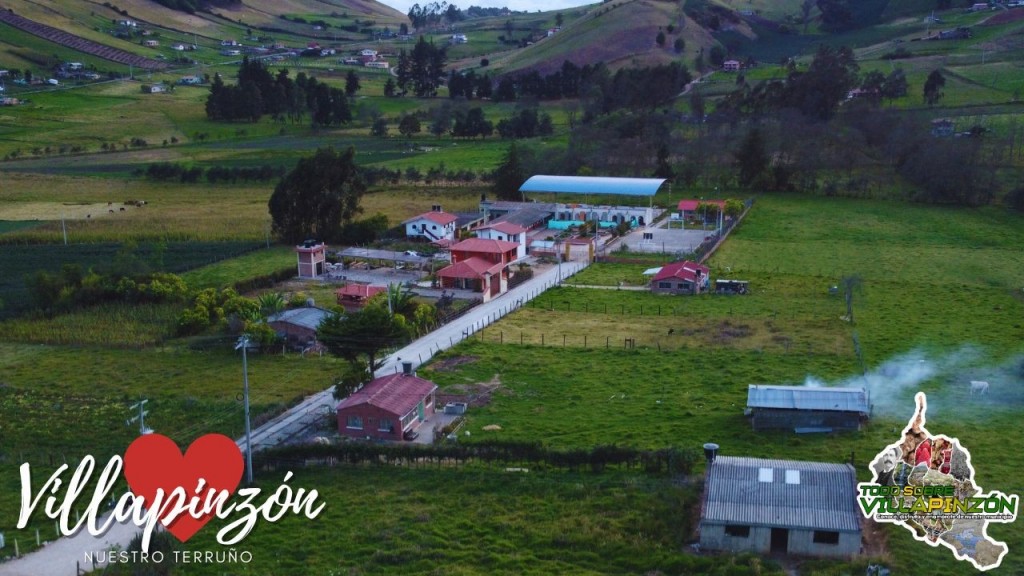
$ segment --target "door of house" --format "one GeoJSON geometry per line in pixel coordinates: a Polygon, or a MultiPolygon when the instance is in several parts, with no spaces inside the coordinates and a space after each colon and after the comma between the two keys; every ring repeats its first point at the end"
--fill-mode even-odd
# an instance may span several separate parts
{"type": "Polygon", "coordinates": [[[774,553],[784,554],[788,552],[788,535],[789,537],[788,529],[782,528],[771,528],[771,552],[774,553]]]}
{"type": "Polygon", "coordinates": [[[418,417],[421,422],[425,419],[425,411],[424,402],[421,400],[418,405],[418,417]]]}

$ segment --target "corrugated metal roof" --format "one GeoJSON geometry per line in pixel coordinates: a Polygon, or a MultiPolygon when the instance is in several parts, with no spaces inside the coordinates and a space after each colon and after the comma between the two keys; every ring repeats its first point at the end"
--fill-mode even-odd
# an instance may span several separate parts
{"type": "Polygon", "coordinates": [[[604,194],[626,196],[654,196],[666,179],[650,178],[626,178],[535,175],[528,179],[520,188],[520,192],[555,193],[591,194],[604,194]]]}
{"type": "MultiPolygon", "coordinates": [[[[846,464],[719,456],[709,468],[707,483],[707,499],[702,520],[715,523],[831,531],[851,532],[860,530],[860,516],[856,504],[854,468],[846,464]],[[772,482],[758,481],[762,469],[772,469],[772,482]],[[798,472],[799,483],[786,483],[787,471],[798,472]]],[[[797,475],[789,472],[790,480],[797,475]]]]}
{"type": "Polygon", "coordinates": [[[286,310],[273,315],[267,318],[267,323],[275,323],[280,322],[302,327],[313,330],[316,330],[321,322],[333,313],[323,309],[314,307],[305,307],[286,310]]]}
{"type": "Polygon", "coordinates": [[[402,373],[398,373],[374,379],[352,395],[340,402],[337,406],[338,411],[355,406],[367,404],[377,407],[392,413],[400,418],[416,407],[418,403],[431,394],[437,387],[433,382],[415,376],[402,373]]]}
{"type": "Polygon", "coordinates": [[[846,388],[768,385],[748,385],[748,408],[766,408],[844,411],[868,414],[870,410],[869,395],[864,388],[846,388]]]}

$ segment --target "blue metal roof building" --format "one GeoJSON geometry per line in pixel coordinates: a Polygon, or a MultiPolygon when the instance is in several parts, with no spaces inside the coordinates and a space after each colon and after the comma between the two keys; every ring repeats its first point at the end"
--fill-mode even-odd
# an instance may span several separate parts
{"type": "Polygon", "coordinates": [[[749,385],[748,390],[747,412],[752,418],[753,429],[793,429],[797,432],[828,432],[834,430],[858,430],[862,421],[869,416],[871,409],[869,393],[864,388],[846,388],[762,385],[749,385]]]}
{"type": "Polygon", "coordinates": [[[666,180],[657,178],[628,178],[534,175],[520,187],[520,192],[527,193],[585,194],[648,197],[653,197],[666,180]]]}

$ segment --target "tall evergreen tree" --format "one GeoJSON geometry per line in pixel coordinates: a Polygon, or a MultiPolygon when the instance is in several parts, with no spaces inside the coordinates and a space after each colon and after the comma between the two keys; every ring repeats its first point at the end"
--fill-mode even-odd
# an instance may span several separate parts
{"type": "Polygon", "coordinates": [[[768,166],[768,157],[764,138],[760,130],[755,127],[750,130],[744,138],[739,148],[733,153],[738,171],[738,181],[742,186],[749,187],[755,184],[764,174],[768,166]]]}
{"type": "Polygon", "coordinates": [[[519,190],[526,178],[525,169],[522,164],[515,141],[510,146],[501,165],[495,170],[492,190],[500,200],[518,201],[522,198],[519,190]]]}
{"type": "Polygon", "coordinates": [[[300,159],[293,170],[284,176],[275,189],[268,203],[274,234],[284,242],[295,243],[311,238],[330,241],[337,236],[342,226],[352,221],[362,210],[359,204],[366,189],[366,185],[354,160],[355,149],[350,147],[340,155],[331,147],[317,150],[313,156],[300,159]]]}

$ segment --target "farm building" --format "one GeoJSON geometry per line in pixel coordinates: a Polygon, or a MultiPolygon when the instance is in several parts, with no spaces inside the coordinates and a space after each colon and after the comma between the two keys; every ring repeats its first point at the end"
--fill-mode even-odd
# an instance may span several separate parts
{"type": "Polygon", "coordinates": [[[657,294],[683,294],[688,295],[706,292],[709,286],[710,271],[708,267],[689,261],[682,261],[668,264],[662,267],[653,277],[650,284],[651,292],[657,294]]]}
{"type": "Polygon", "coordinates": [[[836,430],[859,430],[862,422],[868,418],[871,410],[868,392],[862,388],[843,388],[798,386],[748,385],[747,411],[751,418],[752,425],[754,430],[779,429],[792,429],[797,432],[830,432],[836,430]]]}
{"type": "Polygon", "coordinates": [[[307,240],[301,245],[296,247],[298,270],[298,277],[314,279],[323,275],[326,261],[326,245],[323,243],[319,243],[314,240],[307,240]]]}
{"type": "MultiPolygon", "coordinates": [[[[664,183],[666,179],[650,178],[627,178],[535,175],[529,178],[520,188],[521,194],[567,194],[592,196],[646,197],[651,200],[664,183]]],[[[653,221],[654,211],[652,206],[641,207],[577,204],[557,204],[555,212],[555,221],[597,221],[603,227],[614,226],[622,222],[629,222],[636,226],[644,226],[653,221]]]]}
{"type": "Polygon", "coordinates": [[[362,308],[368,300],[377,294],[387,291],[387,286],[377,286],[365,284],[349,283],[336,291],[337,303],[342,306],[349,312],[362,308]]]}
{"type": "Polygon", "coordinates": [[[507,291],[509,276],[509,264],[516,259],[518,248],[517,243],[479,238],[470,238],[450,247],[452,264],[438,271],[437,275],[442,288],[471,290],[482,293],[482,298],[484,302],[507,291]]]}
{"type": "Polygon", "coordinates": [[[857,511],[855,469],[848,464],[842,464],[736,457],[718,457],[708,464],[701,510],[699,543],[702,548],[725,551],[840,557],[857,555],[861,549],[861,514],[857,511]]]}
{"type": "Polygon", "coordinates": [[[306,347],[315,343],[317,329],[321,322],[332,313],[318,307],[308,306],[301,308],[288,309],[268,317],[267,324],[290,345],[306,347]]]}
{"type": "Polygon", "coordinates": [[[728,72],[736,72],[740,71],[741,67],[741,63],[736,60],[725,60],[722,65],[722,70],[728,72]]]}
{"type": "Polygon", "coordinates": [[[364,67],[385,69],[389,69],[389,62],[382,60],[375,60],[364,63],[364,67]]]}
{"type": "Polygon", "coordinates": [[[401,441],[412,437],[417,426],[434,413],[436,384],[418,377],[412,372],[411,364],[405,364],[403,372],[374,379],[337,405],[337,419],[339,433],[348,437],[401,441]]]}
{"type": "Polygon", "coordinates": [[[443,243],[453,241],[456,236],[456,224],[459,218],[454,214],[444,212],[440,205],[434,205],[431,211],[420,214],[403,222],[406,230],[406,237],[411,238],[443,243]]]}

